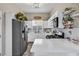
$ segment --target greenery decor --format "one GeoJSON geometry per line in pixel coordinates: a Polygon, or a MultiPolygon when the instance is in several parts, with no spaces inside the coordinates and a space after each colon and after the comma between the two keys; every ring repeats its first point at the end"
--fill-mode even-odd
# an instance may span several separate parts
{"type": "Polygon", "coordinates": [[[73,8],[65,8],[65,11],[68,11],[72,9],[73,8]]]}
{"type": "Polygon", "coordinates": [[[15,18],[18,20],[23,21],[27,21],[27,18],[23,13],[19,12],[16,14],[15,13],[15,18]]]}
{"type": "Polygon", "coordinates": [[[68,21],[73,21],[74,19],[69,15],[67,15],[66,18],[68,21]]]}
{"type": "Polygon", "coordinates": [[[67,8],[65,8],[64,11],[64,15],[63,22],[64,28],[69,28],[69,29],[73,28],[73,24],[74,20],[71,16],[73,12],[77,11],[75,10],[70,7],[67,8]]]}
{"type": "Polygon", "coordinates": [[[74,10],[70,7],[71,8],[65,8],[64,13],[65,11],[66,14],[65,14],[64,20],[71,21],[75,20],[71,17],[71,14],[76,11],[74,10]],[[66,13],[66,12],[69,12],[67,13],[66,13]]]}

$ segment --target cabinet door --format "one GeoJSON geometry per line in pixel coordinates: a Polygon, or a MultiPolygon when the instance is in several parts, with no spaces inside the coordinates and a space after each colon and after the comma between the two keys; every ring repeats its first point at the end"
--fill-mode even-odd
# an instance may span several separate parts
{"type": "Polygon", "coordinates": [[[53,20],[49,22],[48,20],[48,28],[53,28],[53,20]]]}
{"type": "Polygon", "coordinates": [[[48,21],[44,21],[44,25],[43,23],[44,28],[48,28],[48,21]]]}
{"type": "Polygon", "coordinates": [[[59,23],[58,24],[58,28],[64,28],[63,21],[63,12],[59,12],[58,16],[60,17],[58,17],[59,23]]]}
{"type": "Polygon", "coordinates": [[[28,28],[32,28],[32,21],[28,21],[26,22],[28,27],[28,28]]]}

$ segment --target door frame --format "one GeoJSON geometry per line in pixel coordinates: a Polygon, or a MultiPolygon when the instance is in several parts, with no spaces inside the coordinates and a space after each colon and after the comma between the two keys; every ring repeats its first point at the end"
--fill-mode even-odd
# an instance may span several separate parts
{"type": "Polygon", "coordinates": [[[0,55],[2,55],[2,12],[0,10],[0,55]]]}
{"type": "Polygon", "coordinates": [[[5,20],[5,14],[1,9],[0,12],[0,34],[1,32],[0,37],[0,50],[1,56],[4,56],[5,54],[5,32],[6,28],[5,23],[6,25],[5,20]]]}

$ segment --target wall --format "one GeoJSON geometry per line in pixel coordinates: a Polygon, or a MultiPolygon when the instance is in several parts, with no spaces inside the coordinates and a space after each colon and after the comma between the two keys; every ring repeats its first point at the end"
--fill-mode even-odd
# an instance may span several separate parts
{"type": "Polygon", "coordinates": [[[16,6],[16,4],[12,4],[11,2],[11,4],[7,3],[3,3],[1,4],[0,2],[0,9],[5,12],[14,12],[23,11],[21,9],[16,6]]]}
{"type": "Polygon", "coordinates": [[[74,17],[76,18],[72,18],[74,19],[74,23],[73,27],[75,28],[79,28],[79,17],[74,17]]]}
{"type": "Polygon", "coordinates": [[[66,4],[62,3],[58,3],[60,4],[58,5],[51,11],[50,15],[54,14],[56,11],[64,11],[65,8],[70,7],[75,8],[73,9],[79,10],[79,9],[78,5],[77,5],[73,3],[64,3],[66,4]]]}
{"type": "Polygon", "coordinates": [[[79,40],[79,28],[74,28],[72,31],[72,36],[71,37],[72,39],[76,39],[79,40]]]}
{"type": "Polygon", "coordinates": [[[6,49],[5,47],[6,51],[6,54],[5,55],[11,56],[12,54],[12,18],[14,18],[14,13],[6,13],[6,49]]]}
{"type": "Polygon", "coordinates": [[[73,20],[74,18],[74,23],[73,27],[74,27],[72,31],[72,38],[79,40],[79,17],[74,17],[73,20]]]}
{"type": "Polygon", "coordinates": [[[0,54],[2,54],[2,12],[0,10],[0,54]]]}
{"type": "Polygon", "coordinates": [[[5,37],[6,39],[5,35],[6,31],[5,33],[6,27],[5,28],[6,23],[5,14],[2,10],[2,56],[5,55],[5,44],[6,46],[5,41],[5,37]]]}
{"type": "MultiPolygon", "coordinates": [[[[1,5],[0,3],[0,11],[1,9],[4,13],[5,11],[6,16],[5,14],[5,34],[6,33],[4,38],[4,36],[4,32],[2,32],[3,31],[0,30],[0,32],[1,32],[3,33],[3,34],[2,37],[3,35],[3,40],[0,39],[0,52],[1,54],[1,51],[3,56],[5,52],[5,55],[10,56],[12,55],[12,23],[11,19],[13,18],[15,13],[21,11],[23,11],[16,6],[17,5],[11,4],[2,3],[1,5]],[[5,39],[5,40],[4,41],[4,39],[5,39]],[[5,45],[5,46],[4,47],[4,45],[5,45]],[[4,49],[5,49],[5,50],[4,51],[4,49]]],[[[1,24],[0,22],[0,28],[1,29],[1,24]]],[[[0,15],[1,17],[1,12],[0,15]]],[[[3,17],[4,19],[4,16],[3,17]]]]}

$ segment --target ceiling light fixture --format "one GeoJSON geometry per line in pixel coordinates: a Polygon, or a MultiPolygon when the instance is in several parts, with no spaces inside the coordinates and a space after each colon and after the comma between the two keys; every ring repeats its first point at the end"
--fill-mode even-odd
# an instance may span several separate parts
{"type": "Polygon", "coordinates": [[[33,3],[33,6],[31,7],[36,8],[40,8],[40,3],[33,3]]]}

